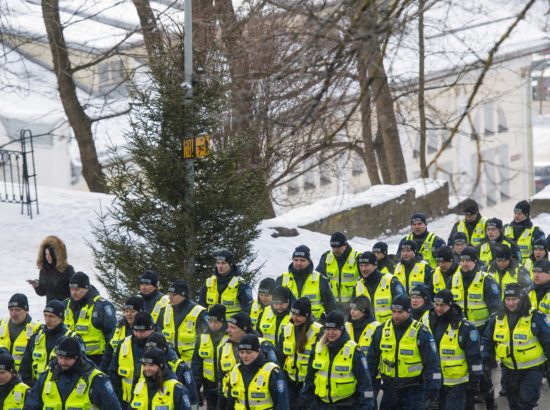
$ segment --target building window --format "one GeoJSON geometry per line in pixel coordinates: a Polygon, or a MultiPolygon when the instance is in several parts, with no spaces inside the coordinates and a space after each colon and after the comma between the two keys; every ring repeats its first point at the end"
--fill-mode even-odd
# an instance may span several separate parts
{"type": "Polygon", "coordinates": [[[508,128],[506,116],[503,109],[499,106],[497,109],[498,129],[498,133],[506,132],[509,130],[508,128]]]}

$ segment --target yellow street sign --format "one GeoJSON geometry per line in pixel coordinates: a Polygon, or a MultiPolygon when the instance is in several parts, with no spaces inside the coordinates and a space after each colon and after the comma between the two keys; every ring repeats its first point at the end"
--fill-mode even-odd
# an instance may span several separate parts
{"type": "Polygon", "coordinates": [[[195,157],[194,148],[194,138],[187,138],[183,140],[183,158],[186,159],[192,159],[195,157]]]}
{"type": "Polygon", "coordinates": [[[196,158],[201,158],[205,157],[209,155],[210,149],[210,136],[208,135],[205,135],[201,136],[195,137],[195,152],[196,158]]]}
{"type": "Polygon", "coordinates": [[[203,158],[209,155],[210,151],[210,136],[206,134],[204,135],[192,138],[185,138],[183,141],[183,159],[203,158]]]}

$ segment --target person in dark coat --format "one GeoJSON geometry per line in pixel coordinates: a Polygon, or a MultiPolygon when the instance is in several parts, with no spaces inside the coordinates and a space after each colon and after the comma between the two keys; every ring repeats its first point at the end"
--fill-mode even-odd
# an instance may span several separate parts
{"type": "Polygon", "coordinates": [[[67,401],[73,391],[80,390],[83,383],[90,383],[88,393],[82,400],[89,400],[91,405],[84,405],[85,409],[93,406],[101,410],[120,410],[121,408],[108,377],[97,369],[94,364],[82,353],[80,343],[77,338],[65,337],[59,343],[56,348],[56,357],[52,360],[49,370],[41,374],[37,382],[26,395],[24,410],[41,410],[47,408],[78,407],[67,401]],[[58,398],[54,394],[57,390],[58,398]]]}
{"type": "Polygon", "coordinates": [[[54,299],[62,301],[70,297],[69,280],[75,272],[74,268],[68,264],[66,247],[63,241],[56,236],[48,236],[42,242],[39,249],[37,261],[37,266],[40,271],[38,280],[28,280],[38,296],[46,296],[46,303],[54,299]]]}

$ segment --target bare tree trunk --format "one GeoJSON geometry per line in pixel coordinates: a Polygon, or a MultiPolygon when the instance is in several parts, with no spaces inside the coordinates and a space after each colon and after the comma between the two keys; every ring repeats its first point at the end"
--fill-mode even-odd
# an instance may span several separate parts
{"type": "Polygon", "coordinates": [[[407,182],[406,168],[400,141],[396,118],[393,105],[393,100],[386,73],[383,65],[384,57],[380,49],[379,38],[376,32],[377,22],[376,3],[374,0],[365,14],[369,27],[372,27],[365,39],[370,61],[368,72],[372,86],[372,97],[375,102],[379,130],[384,140],[384,149],[389,168],[390,181],[383,181],[393,184],[399,184],[407,182]]]}
{"type": "Polygon", "coordinates": [[[59,94],[66,114],[78,144],[82,166],[82,173],[91,192],[106,192],[106,185],[104,175],[97,155],[91,127],[92,121],[85,112],[77,97],[76,88],[72,73],[70,60],[63,33],[63,28],[60,21],[58,0],[42,0],[42,11],[53,61],[54,72],[57,78],[59,94]]]}
{"type": "Polygon", "coordinates": [[[214,4],[213,0],[193,0],[192,4],[193,12],[193,50],[194,56],[198,56],[198,61],[206,62],[208,53],[211,53],[215,47],[214,43],[216,34],[216,22],[214,4]]]}
{"type": "MultiPolygon", "coordinates": [[[[242,133],[247,134],[252,128],[252,122],[254,111],[253,103],[254,99],[254,95],[252,87],[252,80],[250,74],[250,58],[240,23],[237,18],[231,0],[220,0],[216,2],[216,10],[221,30],[221,34],[225,49],[225,53],[231,78],[231,91],[232,109],[231,128],[234,133],[242,133]]],[[[260,153],[258,147],[251,147],[250,158],[253,162],[260,153]]]]}
{"type": "Polygon", "coordinates": [[[425,60],[424,33],[424,0],[419,0],[418,6],[419,8],[418,27],[419,49],[419,70],[418,95],[419,113],[420,135],[420,150],[419,154],[420,164],[420,174],[422,178],[428,178],[428,170],[426,166],[426,124],[425,101],[425,97],[424,93],[425,87],[425,70],[424,66],[425,60]]]}
{"type": "MultiPolygon", "coordinates": [[[[220,25],[222,38],[225,48],[225,54],[231,79],[231,123],[230,130],[233,135],[248,138],[248,163],[243,165],[250,172],[265,172],[260,138],[257,138],[257,130],[254,124],[255,112],[254,101],[256,100],[253,85],[253,77],[251,73],[251,58],[241,24],[238,20],[231,0],[217,0],[215,8],[216,15],[220,25]]],[[[259,194],[259,202],[258,206],[264,210],[264,216],[267,218],[276,216],[274,210],[269,191],[266,186],[265,192],[259,194]]]]}
{"type": "Polygon", "coordinates": [[[156,17],[150,5],[149,0],[133,0],[140,22],[141,30],[144,40],[145,47],[147,52],[149,65],[151,68],[153,74],[158,81],[161,81],[163,62],[164,50],[161,32],[158,27],[156,17]]]}
{"type": "Polygon", "coordinates": [[[379,127],[381,133],[384,140],[384,149],[389,165],[391,184],[399,184],[407,182],[406,168],[399,137],[396,118],[393,105],[393,100],[383,65],[383,57],[377,43],[372,47],[375,49],[374,60],[376,67],[373,68],[373,73],[371,76],[373,80],[374,97],[379,127]]]}
{"type": "Polygon", "coordinates": [[[372,134],[372,126],[371,115],[372,117],[370,90],[369,80],[367,72],[368,62],[365,60],[369,57],[359,49],[357,60],[358,77],[361,91],[361,101],[360,105],[361,115],[362,137],[363,145],[363,160],[367,169],[367,174],[372,185],[376,185],[381,184],[374,148],[372,134]]]}
{"type": "Polygon", "coordinates": [[[386,152],[384,146],[384,140],[382,136],[380,131],[378,130],[376,134],[376,137],[373,145],[375,150],[378,163],[382,176],[382,180],[384,184],[391,184],[391,180],[390,169],[386,156],[386,152]]]}

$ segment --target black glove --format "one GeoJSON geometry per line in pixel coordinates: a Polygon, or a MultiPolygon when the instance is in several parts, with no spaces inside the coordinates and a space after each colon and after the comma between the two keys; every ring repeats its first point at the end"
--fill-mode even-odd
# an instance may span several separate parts
{"type": "Polygon", "coordinates": [[[468,384],[468,394],[475,396],[480,394],[480,385],[478,380],[474,381],[470,381],[468,384]]]}
{"type": "Polygon", "coordinates": [[[436,397],[427,397],[425,401],[425,410],[439,410],[439,399],[436,397]]]}

